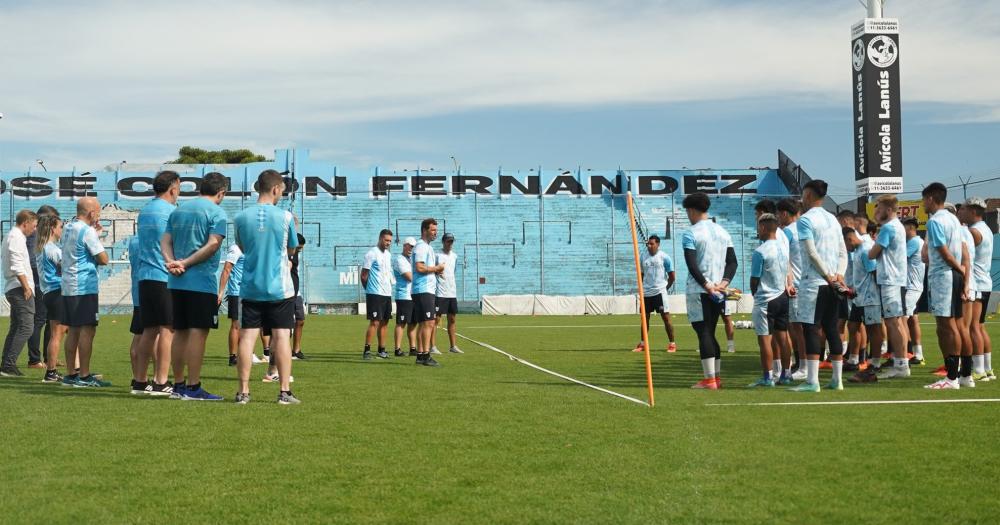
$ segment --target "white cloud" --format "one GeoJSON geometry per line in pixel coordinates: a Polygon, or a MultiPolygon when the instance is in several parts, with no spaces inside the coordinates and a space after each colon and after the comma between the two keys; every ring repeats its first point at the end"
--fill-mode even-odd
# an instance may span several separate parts
{"type": "MultiPolygon", "coordinates": [[[[180,2],[104,2],[85,6],[47,2],[8,6],[0,19],[0,110],[8,115],[0,127],[0,140],[52,144],[53,155],[68,144],[90,144],[97,150],[170,156],[178,144],[282,146],[297,142],[320,141],[353,123],[455,112],[473,108],[527,105],[580,105],[754,98],[803,97],[829,104],[849,105],[849,28],[864,12],[852,2],[792,2],[652,1],[536,2],[501,0],[488,3],[371,1],[343,3],[258,1],[180,2]]],[[[1000,60],[1000,3],[959,0],[946,3],[915,0],[889,4],[890,15],[902,18],[903,100],[968,105],[982,109],[965,120],[1000,120],[1000,60]]]]}

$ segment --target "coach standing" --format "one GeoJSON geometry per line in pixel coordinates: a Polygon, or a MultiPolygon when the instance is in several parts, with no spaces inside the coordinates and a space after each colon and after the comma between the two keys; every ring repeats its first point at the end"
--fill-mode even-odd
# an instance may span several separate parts
{"type": "Polygon", "coordinates": [[[2,245],[2,267],[5,283],[5,295],[10,307],[10,328],[4,343],[0,375],[17,377],[24,374],[17,368],[16,362],[26,342],[32,335],[35,311],[34,288],[30,258],[26,243],[26,237],[33,234],[37,225],[37,215],[29,210],[20,210],[16,217],[16,225],[7,236],[2,245]]]}

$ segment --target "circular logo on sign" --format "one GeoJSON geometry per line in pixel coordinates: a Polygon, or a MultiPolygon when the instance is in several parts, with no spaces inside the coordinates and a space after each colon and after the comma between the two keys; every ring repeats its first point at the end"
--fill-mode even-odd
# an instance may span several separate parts
{"type": "Polygon", "coordinates": [[[884,35],[879,35],[870,40],[867,47],[867,54],[869,59],[876,67],[885,68],[894,64],[898,56],[898,48],[894,40],[888,36],[884,35]]]}
{"type": "Polygon", "coordinates": [[[852,60],[854,69],[856,72],[860,72],[864,65],[865,57],[865,47],[862,39],[857,39],[854,44],[852,54],[852,60]]]}

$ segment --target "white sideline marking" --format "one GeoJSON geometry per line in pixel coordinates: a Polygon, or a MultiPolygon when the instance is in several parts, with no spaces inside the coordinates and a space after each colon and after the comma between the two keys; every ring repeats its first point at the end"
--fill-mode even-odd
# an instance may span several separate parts
{"type": "Polygon", "coordinates": [[[647,402],[619,393],[590,384],[576,379],[544,368],[529,362],[486,343],[475,340],[456,332],[456,336],[480,346],[508,357],[512,361],[523,364],[527,366],[540,371],[571,382],[642,405],[649,406],[647,402]]]}
{"type": "Polygon", "coordinates": [[[835,401],[813,402],[773,402],[751,403],[706,403],[705,406],[790,406],[813,405],[869,405],[892,404],[923,404],[946,403],[971,403],[1000,402],[1000,398],[984,398],[980,399],[936,399],[914,400],[884,400],[862,401],[835,401]]]}
{"type": "MultiPolygon", "coordinates": [[[[639,327],[638,323],[632,324],[604,324],[596,325],[592,324],[570,325],[512,325],[490,326],[481,325],[471,326],[464,326],[464,329],[488,329],[492,330],[503,329],[530,329],[534,328],[543,329],[580,329],[603,328],[629,328],[634,329],[639,327]]],[[[932,322],[921,322],[920,326],[932,326],[937,323],[932,322]]],[[[672,326],[692,326],[688,323],[678,323],[674,322],[672,326]]],[[[987,325],[1000,324],[1000,320],[983,323],[987,325]]],[[[651,320],[652,325],[655,320],[651,320]]]]}

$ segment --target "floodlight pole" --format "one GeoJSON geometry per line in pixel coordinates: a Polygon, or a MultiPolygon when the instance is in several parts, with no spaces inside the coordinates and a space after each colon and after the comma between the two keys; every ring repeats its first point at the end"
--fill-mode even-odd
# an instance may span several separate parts
{"type": "Polygon", "coordinates": [[[644,349],[645,364],[649,402],[650,407],[655,406],[654,391],[651,368],[650,348],[648,338],[647,312],[645,307],[639,249],[634,210],[634,204],[630,190],[626,195],[635,264],[637,280],[637,288],[639,303],[639,307],[641,318],[641,329],[642,341],[644,349]]]}

